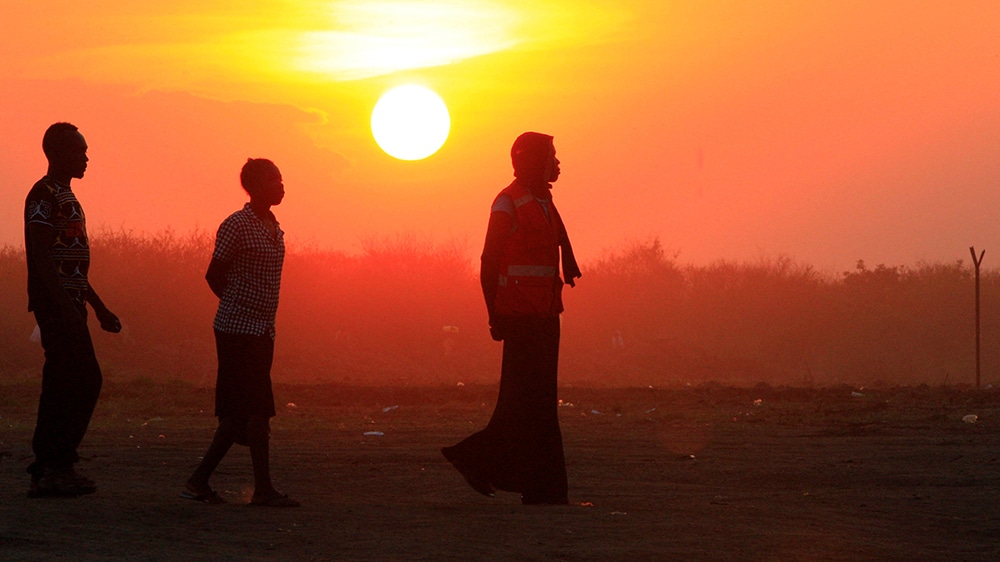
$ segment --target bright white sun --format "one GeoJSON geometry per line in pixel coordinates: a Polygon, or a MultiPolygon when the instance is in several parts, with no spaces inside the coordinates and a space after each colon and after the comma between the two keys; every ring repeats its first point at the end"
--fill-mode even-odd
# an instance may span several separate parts
{"type": "Polygon", "coordinates": [[[405,85],[394,88],[383,94],[374,107],[371,117],[371,127],[374,138],[379,147],[389,155],[402,160],[418,160],[426,158],[438,151],[447,139],[450,128],[450,118],[446,105],[436,93],[425,87],[414,85],[405,85]]]}

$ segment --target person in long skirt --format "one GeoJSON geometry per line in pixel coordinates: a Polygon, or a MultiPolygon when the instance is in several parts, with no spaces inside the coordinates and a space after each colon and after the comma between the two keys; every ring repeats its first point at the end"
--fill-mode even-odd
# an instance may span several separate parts
{"type": "Polygon", "coordinates": [[[498,490],[520,493],[524,505],[568,504],[568,486],[558,412],[557,382],[563,278],[571,287],[580,275],[564,224],[552,200],[551,189],[560,172],[552,136],[528,131],[517,138],[511,150],[515,179],[493,201],[481,263],[480,279],[489,316],[492,339],[503,342],[500,388],[494,412],[486,427],[453,446],[442,448],[442,453],[475,491],[491,497],[498,490]]]}

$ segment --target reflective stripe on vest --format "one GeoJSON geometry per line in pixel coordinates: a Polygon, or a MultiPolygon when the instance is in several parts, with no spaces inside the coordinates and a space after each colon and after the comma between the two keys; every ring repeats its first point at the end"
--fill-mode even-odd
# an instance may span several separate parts
{"type": "Polygon", "coordinates": [[[507,275],[500,275],[498,284],[501,286],[507,286],[507,281],[509,277],[556,277],[558,273],[557,268],[552,266],[536,265],[511,265],[507,267],[507,275]]]}
{"type": "Polygon", "coordinates": [[[530,193],[523,196],[513,201],[515,207],[520,207],[536,199],[530,193]]]}
{"type": "Polygon", "coordinates": [[[557,268],[553,266],[539,265],[509,265],[507,268],[507,272],[508,276],[542,277],[552,277],[557,275],[557,268]]]}

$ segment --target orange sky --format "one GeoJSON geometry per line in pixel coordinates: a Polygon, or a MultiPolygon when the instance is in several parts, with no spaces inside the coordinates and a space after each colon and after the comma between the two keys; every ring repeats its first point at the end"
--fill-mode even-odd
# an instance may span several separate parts
{"type": "Polygon", "coordinates": [[[852,268],[856,260],[894,265],[967,259],[970,244],[1000,258],[1000,2],[881,1],[539,0],[365,1],[99,0],[91,2],[4,0],[0,28],[0,243],[20,244],[23,196],[46,168],[39,141],[46,125],[63,119],[78,124],[92,148],[87,178],[74,184],[92,226],[139,231],[210,229],[246,200],[238,185],[238,169],[248,156],[272,158],[283,171],[288,196],[276,212],[292,242],[352,251],[371,238],[403,234],[434,242],[460,241],[478,255],[491,200],[510,179],[509,145],[520,131],[537,130],[554,134],[563,170],[555,195],[583,263],[633,240],[657,236],[683,263],[785,256],[832,271],[852,268]],[[367,129],[371,110],[383,90],[411,81],[436,89],[451,110],[451,137],[439,153],[421,162],[396,161],[379,150],[367,129]]]}

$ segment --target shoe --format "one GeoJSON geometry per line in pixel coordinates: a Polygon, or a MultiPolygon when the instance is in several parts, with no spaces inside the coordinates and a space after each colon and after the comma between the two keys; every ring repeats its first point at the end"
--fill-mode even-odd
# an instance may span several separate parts
{"type": "Polygon", "coordinates": [[[495,497],[495,490],[489,480],[476,473],[472,468],[461,462],[448,446],[441,449],[442,455],[457,469],[466,481],[476,492],[489,497],[495,497]]]}
{"type": "Polygon", "coordinates": [[[96,484],[88,478],[79,474],[71,467],[52,469],[45,469],[40,476],[33,476],[28,493],[28,498],[55,497],[75,497],[94,493],[97,489],[96,484]]]}

